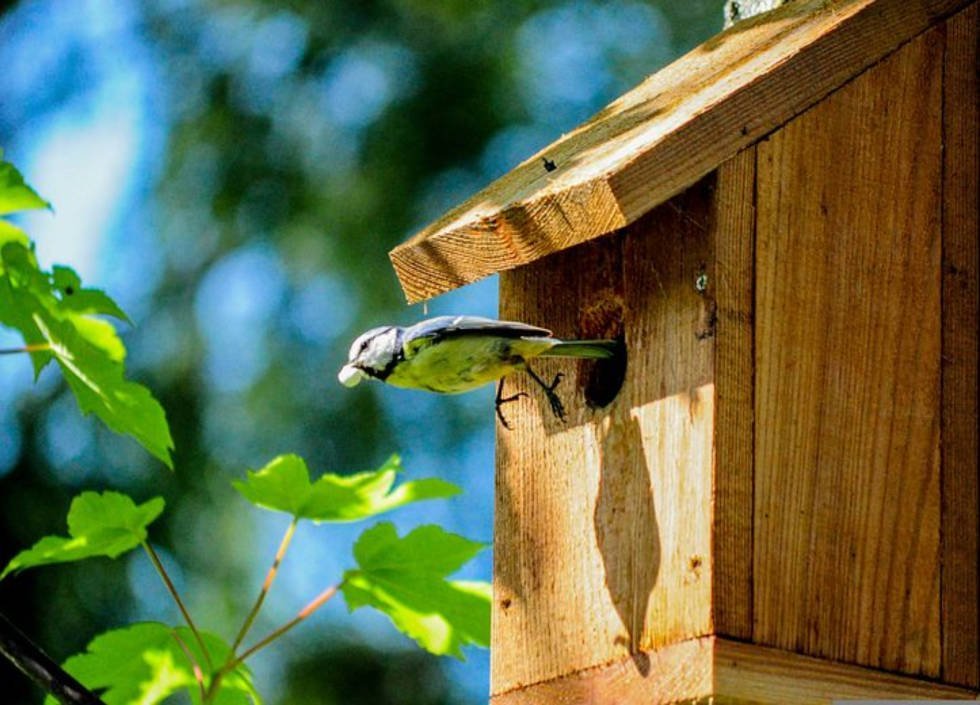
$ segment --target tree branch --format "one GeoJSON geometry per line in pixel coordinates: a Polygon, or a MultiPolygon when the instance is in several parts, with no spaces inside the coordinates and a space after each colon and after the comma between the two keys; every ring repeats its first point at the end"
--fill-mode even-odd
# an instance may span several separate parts
{"type": "Polygon", "coordinates": [[[22,672],[44,690],[64,705],[106,705],[103,701],[67,673],[9,621],[4,615],[0,612],[0,652],[22,672]]]}

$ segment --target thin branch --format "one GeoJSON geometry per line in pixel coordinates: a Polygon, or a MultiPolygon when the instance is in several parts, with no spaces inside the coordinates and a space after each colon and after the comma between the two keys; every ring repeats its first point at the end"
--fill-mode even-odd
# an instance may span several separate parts
{"type": "Polygon", "coordinates": [[[103,701],[66,672],[20,631],[2,614],[0,614],[0,652],[23,673],[45,691],[64,705],[106,705],[103,701]]]}
{"type": "Polygon", "coordinates": [[[27,353],[45,351],[50,350],[50,343],[38,343],[36,344],[30,344],[22,347],[14,348],[0,348],[0,355],[6,355],[27,353]]]}
{"type": "Polygon", "coordinates": [[[154,566],[167,588],[182,614],[204,656],[209,671],[213,671],[213,666],[210,655],[204,643],[200,633],[196,627],[189,613],[174,586],[155,551],[146,540],[141,544],[149,556],[154,566]]]}
{"type": "Polygon", "coordinates": [[[193,656],[188,646],[179,635],[175,628],[170,633],[179,646],[192,666],[193,672],[196,680],[199,686],[202,702],[205,702],[206,692],[203,673],[199,665],[193,656]]]}
{"type": "Polygon", "coordinates": [[[203,702],[210,702],[224,676],[229,673],[248,658],[262,648],[283,635],[302,621],[336,594],[343,584],[342,582],[324,590],[306,606],[290,621],[275,630],[237,657],[232,654],[227,663],[223,665],[213,677],[203,702]]]}
{"type": "Polygon", "coordinates": [[[261,608],[275,578],[285,553],[289,546],[297,527],[298,519],[294,517],[287,528],[276,554],[272,565],[269,569],[259,594],[251,610],[245,620],[235,639],[231,651],[235,653],[254,622],[261,608]]]}
{"type": "Polygon", "coordinates": [[[309,616],[336,594],[341,587],[343,583],[339,583],[324,590],[298,613],[296,617],[272,632],[238,656],[225,667],[230,670],[268,644],[286,633],[309,616]]]}

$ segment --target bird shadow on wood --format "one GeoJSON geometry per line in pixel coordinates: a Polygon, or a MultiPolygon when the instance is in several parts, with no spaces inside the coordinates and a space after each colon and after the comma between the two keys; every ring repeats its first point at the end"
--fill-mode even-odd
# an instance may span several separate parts
{"type": "Polygon", "coordinates": [[[640,641],[646,623],[649,600],[659,575],[662,548],[650,474],[644,453],[641,430],[637,418],[607,418],[597,430],[601,456],[599,484],[593,519],[597,543],[605,571],[605,582],[611,599],[626,632],[626,636],[617,638],[628,648],[638,672],[646,676],[650,669],[649,657],[642,651],[640,641]]]}

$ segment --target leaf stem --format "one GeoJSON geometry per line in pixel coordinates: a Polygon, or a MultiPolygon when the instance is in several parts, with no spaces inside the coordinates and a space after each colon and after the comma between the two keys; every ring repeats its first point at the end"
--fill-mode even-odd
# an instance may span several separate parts
{"type": "Polygon", "coordinates": [[[174,586],[155,551],[147,541],[143,541],[142,544],[155,568],[163,581],[182,614],[204,656],[209,671],[213,670],[213,665],[208,651],[201,636],[184,604],[174,586]]]}
{"type": "Polygon", "coordinates": [[[341,583],[328,587],[301,609],[293,619],[276,629],[258,642],[244,651],[231,662],[230,668],[233,668],[276,639],[282,636],[309,616],[334,596],[343,585],[343,580],[341,583]]]}
{"type": "Polygon", "coordinates": [[[174,628],[170,633],[179,646],[192,666],[195,679],[199,686],[202,702],[204,702],[207,695],[205,688],[203,673],[198,663],[194,658],[192,653],[187,645],[174,628]]]}
{"type": "Polygon", "coordinates": [[[261,589],[253,606],[246,618],[234,641],[231,651],[235,653],[251,627],[259,612],[275,578],[285,553],[294,535],[298,522],[297,518],[293,517],[282,539],[272,564],[268,571],[261,589]]]}
{"type": "Polygon", "coordinates": [[[318,595],[299,612],[296,617],[272,632],[238,656],[232,655],[226,663],[216,672],[202,702],[208,703],[217,691],[223,677],[241,664],[249,657],[276,639],[282,636],[310,615],[337,593],[343,585],[343,581],[327,588],[318,595]]]}
{"type": "Polygon", "coordinates": [[[50,343],[37,343],[35,344],[29,344],[22,347],[12,348],[0,348],[0,355],[5,355],[27,353],[50,350],[50,343]]]}

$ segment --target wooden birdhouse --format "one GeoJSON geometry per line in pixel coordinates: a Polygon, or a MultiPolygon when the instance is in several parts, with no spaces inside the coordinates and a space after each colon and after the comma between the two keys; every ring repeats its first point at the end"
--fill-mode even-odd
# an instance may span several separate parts
{"type": "Polygon", "coordinates": [[[578,361],[544,362],[539,374],[566,373],[559,390],[569,413],[565,423],[555,418],[530,382],[517,378],[507,383],[532,395],[505,407],[513,429],[497,433],[492,703],[826,703],[838,698],[974,698],[980,685],[978,598],[977,328],[978,304],[977,0],[798,0],[773,13],[735,25],[663,70],[390,253],[409,300],[418,301],[499,272],[500,316],[549,328],[562,338],[623,337],[626,365],[578,361]]]}

